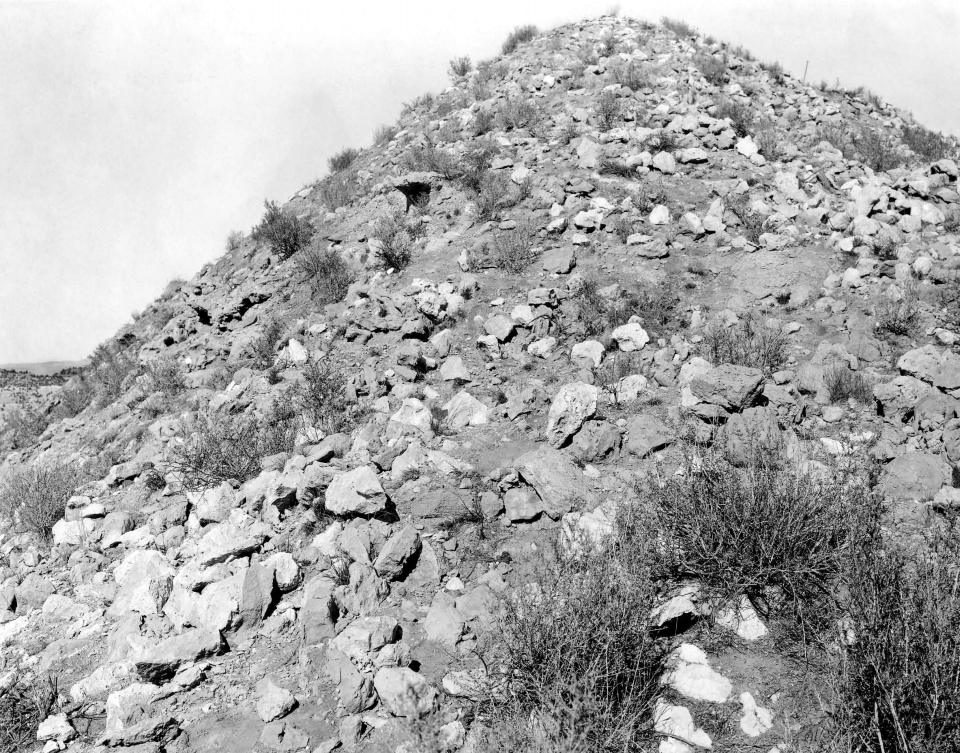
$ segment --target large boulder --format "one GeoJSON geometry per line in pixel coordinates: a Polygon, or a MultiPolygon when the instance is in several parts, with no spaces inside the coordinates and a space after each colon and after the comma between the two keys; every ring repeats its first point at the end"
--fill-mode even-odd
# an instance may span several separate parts
{"type": "Polygon", "coordinates": [[[925,500],[932,499],[943,485],[950,483],[952,475],[951,467],[941,457],[927,453],[911,452],[898,457],[886,466],[880,482],[880,491],[888,498],[899,501],[906,500],[925,500]]]}
{"type": "Polygon", "coordinates": [[[371,515],[381,512],[386,507],[387,499],[376,473],[372,466],[361,466],[350,471],[336,475],[325,492],[325,508],[336,515],[348,514],[371,515]]]}
{"type": "Polygon", "coordinates": [[[642,458],[673,443],[675,439],[675,434],[671,428],[654,416],[649,414],[636,416],[627,422],[627,439],[625,445],[628,451],[642,458]]]}
{"type": "Polygon", "coordinates": [[[384,707],[395,716],[416,719],[424,716],[433,710],[437,692],[422,675],[406,667],[386,667],[379,670],[374,678],[374,685],[384,707]]]}
{"type": "Polygon", "coordinates": [[[555,447],[560,447],[583,426],[584,422],[595,414],[599,392],[596,387],[582,382],[574,382],[563,385],[556,394],[549,410],[546,433],[548,441],[555,447]]]}
{"type": "Polygon", "coordinates": [[[595,495],[587,485],[584,476],[574,463],[563,453],[553,448],[544,446],[523,454],[514,461],[514,466],[524,481],[535,490],[542,504],[542,509],[550,518],[557,520],[575,507],[585,503],[590,504],[595,502],[595,495]]]}
{"type": "Polygon", "coordinates": [[[118,586],[117,594],[110,608],[110,613],[116,617],[130,611],[145,615],[159,614],[173,589],[173,580],[176,571],[163,554],[155,550],[135,550],[126,556],[113,573],[118,586]]]}
{"type": "Polygon", "coordinates": [[[701,401],[721,408],[730,412],[737,412],[748,406],[761,393],[764,381],[763,374],[759,369],[729,364],[723,364],[693,378],[690,383],[690,389],[693,395],[701,401]]]}

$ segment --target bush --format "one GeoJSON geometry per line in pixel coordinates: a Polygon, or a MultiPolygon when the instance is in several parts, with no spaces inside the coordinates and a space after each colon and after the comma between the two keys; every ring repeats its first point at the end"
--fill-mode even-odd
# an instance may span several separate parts
{"type": "Polygon", "coordinates": [[[683,38],[688,38],[696,35],[696,30],[691,26],[682,21],[664,16],[661,20],[662,26],[673,33],[677,36],[683,38]]]}
{"type": "Polygon", "coordinates": [[[169,470],[177,474],[186,490],[200,490],[218,485],[226,481],[236,481],[242,484],[260,474],[262,458],[283,452],[291,452],[296,434],[294,420],[276,411],[262,419],[250,412],[232,416],[218,411],[208,411],[180,425],[177,440],[170,447],[169,470]]]}
{"type": "Polygon", "coordinates": [[[578,318],[583,324],[587,336],[598,337],[628,322],[632,316],[637,316],[649,332],[668,330],[676,331],[683,326],[677,319],[680,298],[675,283],[668,281],[658,285],[648,284],[637,284],[624,290],[619,290],[613,298],[605,297],[601,292],[599,282],[593,278],[585,278],[575,296],[578,309],[578,318]]]}
{"type": "Polygon", "coordinates": [[[956,629],[960,622],[960,591],[957,579],[960,568],[960,541],[955,523],[945,530],[928,533],[920,547],[911,551],[910,545],[882,538],[877,525],[849,557],[849,636],[838,679],[837,732],[844,750],[869,751],[947,753],[960,749],[960,638],[956,629]]]}
{"type": "Polygon", "coordinates": [[[918,289],[915,282],[909,281],[903,284],[902,289],[897,292],[891,289],[878,297],[874,305],[875,327],[881,335],[887,335],[902,336],[909,335],[916,329],[921,315],[918,289]]]}
{"type": "Polygon", "coordinates": [[[94,391],[89,379],[81,375],[70,379],[61,389],[58,397],[58,401],[53,410],[53,416],[55,420],[74,417],[83,411],[92,403],[94,396],[94,391]]]}
{"type": "Polygon", "coordinates": [[[694,57],[694,63],[701,72],[708,83],[717,86],[721,86],[727,82],[727,66],[726,61],[707,53],[701,53],[694,57]]]}
{"type": "Polygon", "coordinates": [[[58,710],[58,689],[56,681],[50,677],[38,678],[26,678],[16,671],[0,689],[0,753],[19,753],[37,748],[36,735],[39,724],[58,710]]]}
{"type": "Polygon", "coordinates": [[[472,71],[473,67],[472,62],[469,56],[462,56],[451,59],[448,70],[450,78],[455,82],[467,76],[472,71]]]}
{"type": "Polygon", "coordinates": [[[10,470],[0,482],[0,517],[12,531],[19,533],[32,533],[45,540],[51,539],[53,525],[63,518],[66,504],[83,478],[82,470],[77,465],[56,463],[47,465],[39,464],[20,470],[10,470]]]}
{"type": "Polygon", "coordinates": [[[918,124],[914,126],[904,126],[902,134],[902,141],[916,154],[927,162],[934,162],[953,156],[956,150],[954,144],[947,138],[918,124]]]}
{"type": "Polygon", "coordinates": [[[597,109],[598,125],[602,131],[608,131],[615,127],[621,120],[621,104],[617,95],[609,91],[605,91],[600,96],[598,100],[597,109]]]}
{"type": "Polygon", "coordinates": [[[399,130],[396,125],[380,125],[374,132],[373,140],[375,145],[380,146],[384,146],[394,139],[399,130]]]}
{"type": "Polygon", "coordinates": [[[497,148],[487,140],[481,139],[470,144],[465,151],[461,160],[460,171],[460,182],[467,189],[474,192],[480,192],[493,159],[497,153],[497,148]]]}
{"type": "Polygon", "coordinates": [[[540,120],[541,114],[538,107],[530,100],[520,96],[506,98],[500,103],[497,114],[498,125],[502,130],[521,129],[533,127],[540,120]]]}
{"type": "Polygon", "coordinates": [[[730,328],[719,322],[714,322],[705,329],[703,344],[703,356],[714,365],[729,364],[760,369],[766,373],[776,372],[786,360],[787,338],[779,328],[770,328],[749,314],[730,328]]]}
{"type": "Polygon", "coordinates": [[[842,474],[814,470],[788,459],[782,447],[756,447],[748,450],[746,464],[738,468],[715,450],[699,456],[686,452],[681,474],[667,476],[660,484],[650,481],[637,487],[642,499],[656,511],[657,527],[663,537],[667,569],[674,578],[696,580],[716,598],[725,601],[745,594],[755,605],[767,605],[770,613],[787,610],[803,621],[817,615],[806,610],[824,602],[844,574],[844,558],[856,521],[871,505],[865,485],[842,474]]]}
{"type": "Polygon", "coordinates": [[[541,560],[523,586],[522,591],[504,600],[502,627],[496,637],[499,650],[495,658],[509,679],[503,702],[491,704],[490,723],[480,730],[480,750],[486,753],[501,750],[556,752],[592,751],[607,753],[645,750],[654,739],[655,704],[661,692],[660,677],[665,668],[666,647],[651,636],[649,617],[657,601],[652,573],[653,549],[641,526],[624,516],[606,543],[578,542],[583,549],[575,556],[563,553],[541,560]]]}
{"type": "Polygon", "coordinates": [[[155,391],[161,391],[166,395],[172,397],[178,395],[186,389],[186,382],[179,363],[174,358],[161,358],[145,363],[145,372],[152,384],[155,391]]]}
{"type": "Polygon", "coordinates": [[[33,443],[43,432],[48,424],[47,418],[30,405],[23,406],[15,405],[4,417],[3,422],[9,434],[9,439],[13,449],[18,449],[26,447],[33,443]]]}
{"type": "Polygon", "coordinates": [[[240,247],[245,237],[241,231],[235,230],[228,234],[226,242],[226,248],[227,252],[234,252],[240,247]]]}
{"type": "Polygon", "coordinates": [[[622,86],[629,88],[634,92],[649,88],[653,85],[650,79],[649,71],[637,60],[632,60],[628,63],[622,63],[613,67],[611,71],[614,81],[622,86]]]}
{"type": "Polygon", "coordinates": [[[660,152],[665,152],[672,153],[680,148],[680,139],[677,133],[663,129],[656,130],[656,132],[645,137],[642,143],[641,147],[654,155],[660,152]]]}
{"type": "Polygon", "coordinates": [[[426,143],[412,146],[402,156],[401,163],[406,171],[420,171],[435,172],[441,175],[444,179],[451,180],[460,177],[460,168],[457,160],[450,152],[440,148],[427,139],[426,143]]]}
{"type": "Polygon", "coordinates": [[[413,237],[403,210],[395,210],[375,221],[372,237],[376,242],[377,254],[386,268],[401,271],[411,262],[413,251],[413,237]]]}
{"type": "Polygon", "coordinates": [[[852,398],[864,404],[871,404],[874,399],[872,385],[860,371],[853,371],[844,364],[836,364],[827,368],[824,373],[824,378],[829,394],[830,402],[835,404],[852,398]]]}
{"type": "Polygon", "coordinates": [[[614,159],[605,156],[602,157],[598,166],[598,173],[603,174],[614,175],[625,178],[637,178],[636,168],[631,166],[620,160],[614,159]]]}
{"type": "Polygon", "coordinates": [[[326,206],[328,210],[333,211],[340,207],[351,203],[356,194],[356,186],[350,175],[332,175],[320,182],[318,186],[320,194],[320,200],[326,206]]]}
{"type": "Polygon", "coordinates": [[[481,221],[493,220],[498,218],[501,210],[509,204],[510,190],[510,178],[498,171],[487,170],[483,173],[475,199],[477,218],[481,221]]]}
{"type": "Polygon", "coordinates": [[[625,244],[630,236],[636,232],[636,227],[634,222],[626,214],[617,214],[612,222],[613,232],[620,242],[625,244]]]}
{"type": "Polygon", "coordinates": [[[777,61],[770,63],[761,63],[761,68],[767,72],[777,83],[783,83],[784,79],[784,70],[781,64],[777,61]]]}
{"type": "Polygon", "coordinates": [[[311,289],[311,295],[323,305],[338,302],[344,299],[356,276],[354,270],[344,259],[338,249],[319,250],[307,247],[294,257],[298,269],[302,272],[311,289]]]}
{"type": "Polygon", "coordinates": [[[360,154],[360,150],[353,148],[346,148],[341,151],[328,158],[328,168],[331,173],[337,173],[342,171],[351,166],[360,154]]]}
{"type": "Polygon", "coordinates": [[[894,140],[885,136],[876,130],[865,128],[857,135],[852,138],[852,145],[861,161],[875,171],[886,171],[899,166],[904,162],[903,157],[899,152],[894,140]]]}
{"type": "Polygon", "coordinates": [[[476,137],[480,137],[492,131],[495,126],[496,117],[492,111],[485,108],[481,108],[475,114],[473,119],[471,132],[476,137]]]}
{"type": "Polygon", "coordinates": [[[537,238],[536,230],[531,223],[525,221],[518,223],[515,228],[507,230],[494,230],[492,241],[493,263],[498,269],[515,274],[522,272],[532,263],[538,259],[541,253],[540,246],[534,245],[537,238]]]}
{"type": "Polygon", "coordinates": [[[748,133],[754,120],[755,116],[749,105],[741,102],[725,98],[719,101],[715,109],[715,117],[718,119],[729,119],[732,127],[737,136],[744,138],[748,133]]]}
{"type": "Polygon", "coordinates": [[[269,318],[264,322],[262,330],[250,344],[250,367],[260,370],[270,369],[274,364],[277,346],[283,338],[284,326],[281,320],[277,318],[269,318]]]}
{"type": "Polygon", "coordinates": [[[133,350],[135,343],[124,346],[117,340],[111,340],[97,346],[90,357],[90,362],[83,378],[89,382],[93,402],[101,406],[108,404],[121,396],[130,385],[140,369],[137,360],[129,351],[133,350]]]}
{"type": "Polygon", "coordinates": [[[309,220],[299,218],[290,211],[283,209],[275,202],[265,201],[265,212],[260,224],[253,229],[252,236],[256,241],[267,243],[273,252],[277,254],[283,259],[289,258],[307,244],[314,234],[314,230],[309,220]]]}
{"type": "Polygon", "coordinates": [[[772,123],[767,122],[762,124],[754,135],[754,139],[760,153],[769,161],[778,161],[782,159],[784,154],[783,144],[780,133],[772,123]]]}
{"type": "Polygon", "coordinates": [[[537,27],[533,25],[523,25],[515,28],[508,36],[502,45],[501,52],[504,55],[510,54],[516,50],[519,46],[532,40],[537,35],[538,31],[537,27]]]}
{"type": "Polygon", "coordinates": [[[346,377],[341,370],[325,361],[308,361],[303,368],[303,381],[298,384],[292,394],[293,402],[302,412],[311,425],[329,434],[343,431],[351,426],[357,412],[346,403],[346,377]]]}
{"type": "Polygon", "coordinates": [[[752,245],[759,246],[760,237],[763,233],[766,218],[751,209],[748,195],[742,194],[740,195],[727,195],[726,200],[726,209],[737,219],[742,229],[743,235],[752,245]]]}

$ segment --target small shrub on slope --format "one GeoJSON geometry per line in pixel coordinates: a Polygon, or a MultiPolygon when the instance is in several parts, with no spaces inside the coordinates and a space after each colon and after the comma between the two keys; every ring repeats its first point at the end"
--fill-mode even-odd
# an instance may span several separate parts
{"type": "Polygon", "coordinates": [[[358,149],[352,148],[346,148],[328,158],[328,167],[331,173],[335,173],[340,172],[348,168],[356,160],[360,153],[358,149]]]}
{"type": "Polygon", "coordinates": [[[745,595],[757,604],[768,604],[771,611],[787,610],[803,620],[817,617],[809,611],[822,603],[840,579],[855,517],[865,513],[871,503],[865,485],[840,474],[809,469],[787,458],[783,448],[756,447],[744,467],[735,467],[717,450],[698,457],[688,452],[681,475],[671,475],[661,483],[640,484],[637,491],[656,510],[657,526],[665,538],[668,570],[676,577],[694,579],[723,599],[745,595]]]}
{"type": "Polygon", "coordinates": [[[287,259],[307,244],[313,236],[314,230],[309,221],[298,217],[289,210],[283,209],[275,202],[266,201],[264,214],[259,225],[254,228],[252,235],[255,240],[266,243],[270,246],[271,250],[282,258],[287,259]]]}
{"type": "Polygon", "coordinates": [[[291,451],[296,434],[294,422],[290,418],[278,413],[261,419],[251,413],[231,415],[218,411],[209,411],[181,424],[179,442],[172,445],[169,469],[178,475],[185,488],[195,490],[216,486],[225,481],[234,480],[243,483],[257,476],[261,471],[261,458],[279,453],[291,451]]]}
{"type": "Polygon", "coordinates": [[[877,525],[864,534],[849,559],[850,605],[847,637],[837,684],[838,695],[836,729],[842,749],[861,751],[948,753],[960,750],[960,590],[960,534],[954,522],[925,535],[923,542],[914,545],[884,536],[877,525]]]}
{"type": "Polygon", "coordinates": [[[375,222],[372,237],[376,242],[377,253],[385,267],[401,271],[410,263],[413,253],[413,235],[403,210],[397,209],[380,218],[375,222]]]}
{"type": "Polygon", "coordinates": [[[0,688],[0,753],[19,753],[36,748],[36,735],[39,724],[58,710],[58,689],[56,681],[52,678],[25,677],[15,669],[0,688]]]}
{"type": "Polygon", "coordinates": [[[312,297],[323,305],[338,302],[344,299],[356,276],[354,270],[337,249],[320,250],[308,247],[294,257],[297,267],[303,274],[311,289],[312,297]]]}
{"type": "Polygon", "coordinates": [[[760,369],[768,374],[778,370],[786,360],[787,339],[779,328],[771,328],[752,316],[747,316],[729,328],[721,322],[715,322],[708,326],[704,334],[703,347],[703,356],[714,365],[729,364],[760,369]]]}
{"type": "Polygon", "coordinates": [[[501,49],[501,54],[506,55],[512,53],[522,44],[529,42],[537,35],[538,31],[537,27],[533,25],[523,25],[515,28],[508,36],[504,42],[501,49]]]}
{"type": "Polygon", "coordinates": [[[83,479],[82,469],[72,464],[38,464],[32,467],[8,472],[0,482],[0,517],[12,531],[32,533],[44,539],[50,538],[54,524],[64,517],[65,505],[83,479]]]}
{"type": "Polygon", "coordinates": [[[644,527],[624,518],[608,541],[601,544],[581,541],[578,555],[560,553],[542,562],[525,582],[522,591],[505,600],[502,628],[495,641],[500,650],[496,662],[510,679],[503,700],[488,704],[489,721],[481,731],[479,750],[485,753],[503,750],[613,752],[643,750],[653,741],[656,704],[666,655],[664,646],[651,637],[649,616],[655,605],[652,547],[644,527]]]}

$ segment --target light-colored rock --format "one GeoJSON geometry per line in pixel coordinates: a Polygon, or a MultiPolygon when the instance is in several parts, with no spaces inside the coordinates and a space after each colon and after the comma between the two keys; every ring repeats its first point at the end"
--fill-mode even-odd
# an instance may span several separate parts
{"type": "Polygon", "coordinates": [[[740,695],[740,699],[743,709],[743,713],[740,720],[740,727],[743,732],[750,737],[758,737],[773,727],[773,715],[771,711],[762,707],[758,706],[751,693],[745,692],[740,695]]]}
{"type": "Polygon", "coordinates": [[[277,684],[274,679],[268,676],[261,680],[257,685],[256,694],[258,699],[256,706],[258,715],[263,722],[271,722],[286,716],[296,707],[297,701],[293,694],[287,689],[277,684]]]}
{"type": "Polygon", "coordinates": [[[684,696],[696,700],[723,703],[729,698],[732,691],[732,683],[710,667],[705,653],[693,644],[684,643],[672,654],[671,661],[673,667],[664,677],[662,681],[684,696]]]}
{"type": "Polygon", "coordinates": [[[424,716],[432,711],[436,698],[436,691],[423,676],[406,667],[387,667],[379,670],[374,677],[374,685],[384,707],[395,716],[416,719],[424,716]]]}
{"type": "Polygon", "coordinates": [[[551,404],[546,432],[547,439],[553,446],[558,447],[562,445],[583,426],[584,422],[595,414],[599,392],[597,388],[582,382],[564,384],[558,391],[551,404]]]}
{"type": "Polygon", "coordinates": [[[355,469],[335,476],[327,489],[325,496],[325,508],[335,514],[350,514],[371,515],[381,512],[386,506],[387,498],[374,469],[369,466],[361,466],[355,469]]]}
{"type": "Polygon", "coordinates": [[[617,343],[620,350],[626,352],[636,351],[642,349],[649,341],[649,336],[639,323],[631,322],[620,326],[614,329],[611,334],[611,339],[617,343]]]}

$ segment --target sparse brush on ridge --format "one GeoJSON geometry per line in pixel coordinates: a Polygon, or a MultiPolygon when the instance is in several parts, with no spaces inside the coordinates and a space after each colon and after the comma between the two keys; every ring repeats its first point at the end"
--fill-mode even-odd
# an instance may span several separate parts
{"type": "Polygon", "coordinates": [[[140,371],[140,367],[133,353],[135,349],[135,342],[124,344],[117,340],[111,340],[98,345],[90,356],[90,362],[83,377],[90,385],[95,403],[99,406],[108,404],[122,395],[125,390],[129,388],[140,371]]]}
{"type": "Polygon", "coordinates": [[[622,118],[622,105],[620,100],[614,92],[604,91],[600,96],[597,103],[597,113],[598,125],[602,131],[608,131],[618,125],[622,118]]]}
{"type": "Polygon", "coordinates": [[[339,208],[350,204],[356,195],[357,191],[356,185],[350,173],[330,175],[316,185],[319,190],[321,203],[330,211],[334,211],[339,208]]]}
{"type": "Polygon", "coordinates": [[[702,347],[703,357],[715,365],[728,364],[757,368],[769,374],[778,370],[786,360],[787,339],[780,328],[771,328],[752,315],[748,315],[732,326],[726,326],[723,322],[715,321],[705,329],[702,347]]]}
{"type": "Polygon", "coordinates": [[[26,447],[33,443],[43,432],[48,426],[48,418],[30,405],[15,405],[2,416],[2,425],[5,429],[13,449],[18,449],[26,447]]]}
{"type": "Polygon", "coordinates": [[[926,162],[935,162],[945,158],[954,158],[957,153],[957,144],[940,134],[918,124],[914,126],[904,126],[902,131],[901,140],[906,145],[918,156],[926,162]]]}
{"type": "Polygon", "coordinates": [[[384,146],[394,139],[399,131],[398,127],[394,125],[380,125],[374,132],[373,140],[375,145],[384,146]]]}
{"type": "Polygon", "coordinates": [[[888,171],[903,164],[905,158],[900,153],[894,140],[877,130],[869,128],[862,128],[860,132],[852,137],[852,145],[861,161],[875,171],[888,171]]]}
{"type": "Polygon", "coordinates": [[[720,120],[725,119],[729,119],[732,127],[737,136],[744,137],[748,134],[755,118],[755,114],[749,105],[735,100],[725,98],[720,100],[717,104],[715,110],[715,117],[720,120]]]}
{"type": "Polygon", "coordinates": [[[235,230],[228,234],[226,242],[226,249],[228,252],[232,252],[238,249],[242,243],[245,237],[241,231],[235,230]]]}
{"type": "Polygon", "coordinates": [[[454,83],[466,77],[473,69],[472,61],[468,55],[452,58],[449,64],[448,72],[451,79],[454,83]]]}
{"type": "Polygon", "coordinates": [[[501,49],[501,54],[506,55],[512,53],[522,44],[529,42],[537,35],[538,31],[537,27],[533,25],[523,25],[515,28],[508,36],[504,42],[501,49]]]}
{"type": "Polygon", "coordinates": [[[344,149],[328,158],[328,167],[331,173],[338,173],[348,168],[353,164],[360,154],[359,150],[355,148],[344,148],[344,149]]]}
{"type": "Polygon", "coordinates": [[[635,92],[645,89],[650,88],[652,84],[650,74],[647,68],[640,62],[636,60],[632,60],[628,62],[613,66],[610,71],[614,81],[622,86],[626,87],[635,92]]]}
{"type": "Polygon", "coordinates": [[[522,129],[534,126],[542,117],[538,107],[530,100],[520,96],[505,98],[500,104],[497,111],[497,119],[499,126],[502,130],[522,129]]]}
{"type": "Polygon", "coordinates": [[[715,86],[721,86],[726,83],[728,77],[726,60],[707,53],[700,53],[694,59],[695,64],[709,83],[715,86]]]}
{"type": "Polygon", "coordinates": [[[688,38],[694,36],[696,32],[695,28],[680,20],[674,19],[664,16],[661,20],[661,25],[665,28],[673,33],[677,36],[683,38],[688,38]]]}
{"type": "Polygon", "coordinates": [[[346,377],[343,371],[326,360],[310,360],[302,366],[302,380],[296,383],[291,395],[293,403],[297,406],[309,424],[329,434],[343,431],[351,426],[358,414],[356,407],[346,403],[346,377]]]}
{"type": "Polygon", "coordinates": [[[314,228],[308,219],[299,217],[289,210],[280,207],[278,203],[267,200],[264,204],[265,212],[261,221],[253,230],[252,237],[259,242],[267,243],[273,252],[277,254],[283,259],[289,258],[307,244],[311,239],[314,233],[314,228]]]}

